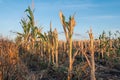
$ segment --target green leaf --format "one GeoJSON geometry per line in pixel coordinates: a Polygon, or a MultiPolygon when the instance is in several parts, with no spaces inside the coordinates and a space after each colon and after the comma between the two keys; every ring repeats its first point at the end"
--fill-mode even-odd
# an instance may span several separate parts
{"type": "Polygon", "coordinates": [[[32,23],[32,17],[28,15],[27,16],[32,23]]]}
{"type": "Polygon", "coordinates": [[[22,36],[24,34],[17,32],[18,35],[22,36]]]}

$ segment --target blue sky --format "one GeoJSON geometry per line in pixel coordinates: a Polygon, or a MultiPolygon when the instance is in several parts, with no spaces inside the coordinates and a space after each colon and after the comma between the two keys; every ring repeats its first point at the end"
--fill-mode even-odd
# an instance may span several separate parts
{"type": "MultiPolygon", "coordinates": [[[[35,12],[34,12],[36,24],[43,27],[43,32],[47,32],[49,29],[49,25],[51,20],[52,22],[53,28],[57,28],[58,32],[63,32],[63,30],[62,26],[60,22],[59,15],[59,11],[62,10],[62,11],[66,17],[68,17],[73,14],[76,13],[75,18],[76,22],[76,26],[74,30],[75,33],[80,34],[82,35],[80,36],[74,36],[74,39],[79,39],[84,38],[85,40],[88,36],[86,32],[90,29],[88,28],[92,27],[94,35],[96,38],[103,30],[107,31],[111,30],[112,31],[120,30],[120,0],[34,0],[35,8],[35,12]]],[[[9,31],[15,31],[22,32],[22,29],[20,24],[20,20],[24,17],[25,17],[25,13],[24,12],[26,8],[30,5],[31,5],[31,0],[0,0],[0,35],[12,37],[11,38],[17,36],[9,31]]],[[[59,38],[62,39],[64,39],[64,35],[63,34],[59,34],[59,38]]]]}

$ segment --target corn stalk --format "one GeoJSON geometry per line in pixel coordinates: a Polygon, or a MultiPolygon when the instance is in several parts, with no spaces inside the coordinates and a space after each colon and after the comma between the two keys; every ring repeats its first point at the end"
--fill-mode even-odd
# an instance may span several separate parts
{"type": "Polygon", "coordinates": [[[91,80],[96,80],[95,75],[95,67],[94,54],[94,39],[92,31],[92,30],[91,28],[89,32],[88,32],[90,40],[90,48],[91,58],[90,62],[91,60],[91,80]]]}
{"type": "Polygon", "coordinates": [[[67,42],[67,46],[69,47],[67,47],[69,54],[68,52],[69,58],[69,63],[68,76],[68,80],[71,80],[72,76],[72,72],[74,59],[77,54],[77,50],[73,57],[72,52],[72,37],[74,28],[76,24],[75,19],[74,21],[74,16],[71,17],[71,15],[68,22],[65,21],[65,17],[62,13],[61,11],[59,15],[60,17],[60,18],[64,31],[67,42]]]}
{"type": "Polygon", "coordinates": [[[54,43],[55,48],[54,46],[55,50],[55,53],[56,57],[55,55],[56,59],[56,67],[58,67],[58,33],[56,28],[53,33],[54,33],[54,37],[55,45],[54,43]]]}

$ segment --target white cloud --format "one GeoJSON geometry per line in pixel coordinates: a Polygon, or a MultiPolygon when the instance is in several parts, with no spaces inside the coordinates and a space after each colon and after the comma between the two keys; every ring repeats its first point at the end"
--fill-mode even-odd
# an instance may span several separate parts
{"type": "Polygon", "coordinates": [[[111,19],[116,18],[120,18],[120,16],[108,15],[101,15],[97,16],[93,16],[83,17],[80,18],[84,19],[111,19]]]}
{"type": "Polygon", "coordinates": [[[99,7],[99,5],[93,4],[68,4],[70,5],[65,5],[62,7],[67,8],[73,8],[86,9],[95,7],[99,7]]]}
{"type": "Polygon", "coordinates": [[[77,2],[79,3],[72,2],[74,3],[70,2],[66,2],[68,3],[64,2],[64,4],[61,2],[50,3],[46,2],[42,2],[42,3],[36,3],[37,7],[38,6],[41,4],[41,7],[44,8],[49,8],[53,9],[57,8],[58,10],[60,8],[65,9],[63,8],[68,9],[74,8],[83,9],[87,9],[94,8],[102,6],[101,5],[89,3],[83,3],[77,2]]]}

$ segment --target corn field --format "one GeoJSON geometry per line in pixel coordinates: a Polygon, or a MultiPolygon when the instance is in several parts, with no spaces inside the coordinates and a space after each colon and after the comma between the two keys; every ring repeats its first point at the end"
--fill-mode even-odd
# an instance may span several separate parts
{"type": "Polygon", "coordinates": [[[120,80],[120,67],[119,69],[120,63],[120,34],[119,30],[114,33],[108,32],[108,36],[104,30],[100,35],[98,39],[94,39],[94,35],[92,30],[91,28],[88,32],[89,39],[87,40],[74,41],[72,37],[76,23],[74,16],[70,16],[68,21],[67,22],[64,15],[61,10],[59,14],[61,25],[63,28],[65,36],[66,41],[62,41],[58,39],[58,33],[57,29],[52,29],[52,22],[50,22],[50,28],[48,32],[46,32],[42,33],[42,28],[37,25],[36,25],[34,17],[33,11],[29,6],[25,11],[27,14],[27,19],[23,18],[22,20],[21,18],[21,26],[23,30],[23,33],[17,32],[14,33],[17,35],[16,40],[12,41],[8,39],[1,38],[0,41],[0,80],[120,80]]]}

